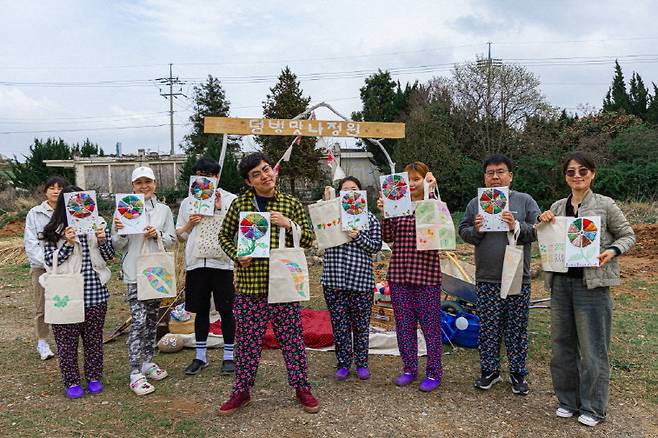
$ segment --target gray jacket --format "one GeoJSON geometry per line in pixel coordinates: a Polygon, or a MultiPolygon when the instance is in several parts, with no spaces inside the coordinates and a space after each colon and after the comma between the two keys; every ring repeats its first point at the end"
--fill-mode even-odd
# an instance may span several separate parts
{"type": "Polygon", "coordinates": [[[53,210],[45,200],[42,203],[32,208],[27,214],[25,222],[24,239],[25,251],[30,263],[30,267],[45,269],[44,256],[44,246],[43,241],[39,240],[39,233],[41,233],[51,218],[53,210]]]}
{"type": "MultiPolygon", "coordinates": [[[[586,195],[579,207],[578,216],[601,216],[601,252],[613,246],[619,249],[622,254],[628,251],[635,244],[636,238],[633,230],[620,208],[616,204],[614,200],[608,197],[594,193],[590,190],[586,195]]],[[[588,289],[599,287],[615,286],[620,284],[620,273],[618,261],[616,257],[602,267],[589,267],[583,268],[583,280],[588,289]]],[[[567,197],[555,202],[550,209],[556,216],[565,216],[567,197]]],[[[553,272],[544,272],[545,289],[551,291],[553,272]]]]}
{"type": "MultiPolygon", "coordinates": [[[[501,283],[502,272],[505,249],[508,244],[508,232],[476,232],[474,226],[475,217],[478,213],[478,198],[476,197],[469,202],[464,216],[459,225],[459,234],[464,241],[475,245],[476,280],[484,282],[501,283]]],[[[509,197],[509,207],[519,224],[519,234],[517,240],[517,245],[523,245],[524,253],[524,261],[523,284],[531,284],[530,272],[531,244],[537,238],[533,231],[533,226],[540,212],[538,205],[531,196],[525,193],[511,190],[509,197]]]]}

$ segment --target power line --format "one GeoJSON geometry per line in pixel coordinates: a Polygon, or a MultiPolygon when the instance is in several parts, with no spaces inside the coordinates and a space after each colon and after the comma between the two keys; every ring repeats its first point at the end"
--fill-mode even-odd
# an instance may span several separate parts
{"type": "MultiPolygon", "coordinates": [[[[90,131],[113,130],[124,130],[133,129],[154,128],[166,126],[168,125],[164,123],[162,124],[145,125],[135,126],[129,126],[107,127],[86,128],[74,129],[46,129],[42,130],[10,131],[0,131],[0,135],[19,134],[31,134],[59,132],[83,132],[90,131]]],[[[182,126],[186,126],[189,124],[176,124],[182,126]]]]}

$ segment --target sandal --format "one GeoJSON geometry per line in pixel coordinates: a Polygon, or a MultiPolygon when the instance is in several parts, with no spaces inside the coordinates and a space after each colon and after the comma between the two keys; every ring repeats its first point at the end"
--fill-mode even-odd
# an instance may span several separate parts
{"type": "Polygon", "coordinates": [[[162,380],[168,376],[168,375],[167,371],[161,368],[156,364],[153,364],[150,368],[143,372],[143,375],[147,378],[156,381],[162,380]]]}
{"type": "Polygon", "coordinates": [[[141,396],[149,394],[155,391],[155,387],[149,383],[144,375],[140,375],[134,382],[130,383],[130,387],[136,395],[141,396]]]}

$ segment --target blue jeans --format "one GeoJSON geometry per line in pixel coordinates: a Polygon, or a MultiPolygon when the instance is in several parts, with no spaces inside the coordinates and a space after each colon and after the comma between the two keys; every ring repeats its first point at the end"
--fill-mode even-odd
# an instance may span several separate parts
{"type": "Polygon", "coordinates": [[[586,414],[598,419],[605,419],[609,397],[610,368],[608,355],[611,336],[611,326],[613,305],[608,287],[587,289],[581,278],[571,278],[565,275],[555,275],[553,279],[551,299],[551,319],[552,353],[550,367],[554,390],[559,401],[560,407],[586,414]]]}

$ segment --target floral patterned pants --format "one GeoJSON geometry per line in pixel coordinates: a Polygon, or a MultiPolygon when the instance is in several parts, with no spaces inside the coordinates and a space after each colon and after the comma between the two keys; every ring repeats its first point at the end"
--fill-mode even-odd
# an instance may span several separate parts
{"type": "Polygon", "coordinates": [[[107,303],[104,303],[85,308],[85,321],[81,323],[67,324],[52,324],[51,327],[57,347],[59,360],[59,365],[65,387],[80,384],[80,376],[78,364],[78,346],[79,338],[82,337],[84,353],[84,368],[86,381],[100,380],[103,372],[103,330],[107,308],[107,303]]]}
{"type": "Polygon", "coordinates": [[[441,335],[441,312],[440,285],[423,286],[389,282],[391,293],[391,299],[395,318],[398,346],[404,367],[404,372],[417,375],[418,369],[417,327],[419,324],[426,342],[427,354],[426,376],[440,381],[443,375],[442,362],[443,345],[441,335]]]}
{"type": "Polygon", "coordinates": [[[234,353],[236,368],[235,374],[234,393],[249,391],[254,386],[261,355],[263,341],[268,321],[272,322],[274,333],[281,346],[282,353],[287,370],[289,385],[297,389],[310,389],[307,372],[307,363],[299,303],[267,304],[267,297],[237,293],[233,307],[234,319],[236,325],[235,336],[235,349],[234,353]]]}
{"type": "Polygon", "coordinates": [[[369,328],[370,318],[372,310],[373,295],[372,291],[352,291],[324,288],[324,295],[330,315],[335,344],[337,363],[337,368],[349,368],[354,360],[356,367],[368,368],[369,328]]]}
{"type": "Polygon", "coordinates": [[[500,284],[487,282],[477,282],[476,287],[478,296],[477,307],[480,320],[479,347],[481,369],[488,374],[500,370],[500,347],[503,337],[505,342],[510,372],[527,376],[526,361],[528,350],[528,324],[529,310],[530,284],[523,284],[519,295],[512,295],[505,298],[500,298],[500,284]]]}

